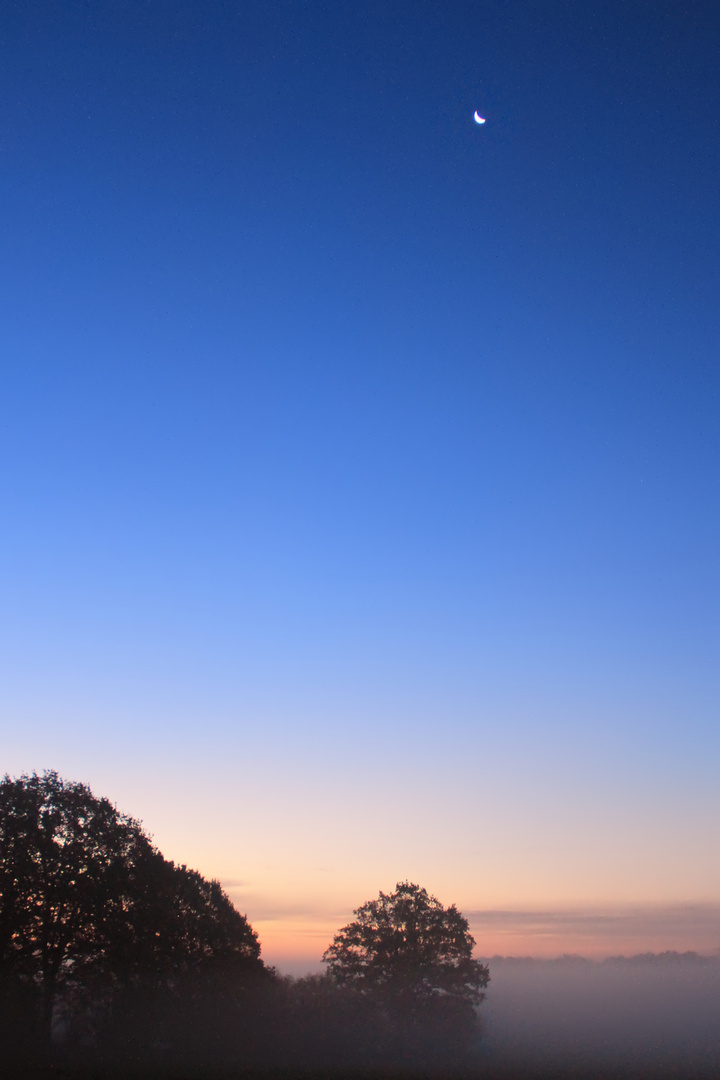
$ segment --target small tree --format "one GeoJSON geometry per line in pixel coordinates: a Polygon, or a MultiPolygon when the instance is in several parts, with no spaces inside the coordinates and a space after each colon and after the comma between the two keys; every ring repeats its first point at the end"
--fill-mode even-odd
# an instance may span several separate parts
{"type": "Polygon", "coordinates": [[[467,921],[454,905],[446,908],[422,887],[402,881],[391,895],[380,892],[378,899],[366,903],[354,912],[355,920],[338,932],[322,958],[334,980],[341,986],[350,987],[373,999],[384,1017],[392,1019],[405,1053],[411,1044],[416,1052],[435,1047],[443,1055],[448,1044],[469,1046],[477,1033],[476,1007],[483,999],[490,977],[488,968],[472,957],[474,942],[467,921]]]}

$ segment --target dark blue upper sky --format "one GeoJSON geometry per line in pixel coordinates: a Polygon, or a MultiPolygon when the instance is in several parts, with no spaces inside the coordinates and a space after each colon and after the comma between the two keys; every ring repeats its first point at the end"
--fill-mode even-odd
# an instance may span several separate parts
{"type": "Polygon", "coordinates": [[[524,725],[559,715],[591,736],[620,713],[652,726],[663,708],[668,761],[676,754],[677,731],[696,731],[692,760],[702,764],[713,725],[718,637],[718,262],[720,234],[720,12],[712,2],[282,2],[40,2],[6,0],[0,15],[1,427],[3,650],[8,664],[3,714],[41,725],[58,717],[162,726],[180,713],[190,730],[201,715],[251,718],[270,699],[279,725],[324,711],[339,736],[362,709],[387,726],[422,709],[429,725],[455,715],[463,738],[515,696],[524,725]]]}

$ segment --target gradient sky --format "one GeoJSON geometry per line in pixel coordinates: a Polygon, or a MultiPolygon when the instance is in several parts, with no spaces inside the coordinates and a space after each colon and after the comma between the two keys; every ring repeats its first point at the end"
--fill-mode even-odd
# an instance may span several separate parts
{"type": "Polygon", "coordinates": [[[142,820],[164,854],[220,879],[259,932],[266,958],[286,967],[314,963],[354,907],[408,877],[470,914],[482,955],[720,947],[719,487],[720,19],[716,2],[520,0],[513,2],[182,0],[6,0],[0,13],[0,598],[0,768],[12,774],[55,767],[142,820]]]}

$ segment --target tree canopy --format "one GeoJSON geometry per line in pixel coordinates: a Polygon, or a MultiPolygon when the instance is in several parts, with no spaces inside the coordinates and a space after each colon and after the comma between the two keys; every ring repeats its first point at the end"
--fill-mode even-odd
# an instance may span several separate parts
{"type": "Polygon", "coordinates": [[[355,919],[337,933],[323,957],[331,974],[338,982],[364,992],[404,1001],[420,1003],[441,997],[449,997],[475,1005],[482,1001],[489,978],[489,969],[471,956],[475,942],[469,931],[469,924],[454,905],[446,908],[423,888],[408,882],[400,882],[392,894],[380,893],[378,899],[367,902],[354,912],[355,919]]]}
{"type": "Polygon", "coordinates": [[[165,859],[153,846],[137,821],[119,812],[107,799],[95,797],[87,785],[64,781],[55,772],[0,780],[0,978],[35,989],[40,997],[39,1012],[47,1041],[58,1001],[81,986],[177,986],[184,978],[259,973],[263,968],[257,936],[217,883],[165,859]]]}
{"type": "Polygon", "coordinates": [[[487,968],[471,957],[474,944],[467,922],[454,905],[447,908],[420,886],[406,882],[355,910],[355,920],[339,931],[324,955],[327,974],[294,982],[277,978],[262,963],[257,935],[217,883],[164,858],[136,820],[118,811],[108,799],[96,797],[86,785],[62,780],[55,771],[0,780],[0,1059],[24,1061],[60,1051],[69,1057],[89,1053],[114,1064],[178,1064],[190,1068],[229,1064],[325,1067],[333,1068],[468,1064],[477,1043],[477,1006],[490,977],[487,968]]]}

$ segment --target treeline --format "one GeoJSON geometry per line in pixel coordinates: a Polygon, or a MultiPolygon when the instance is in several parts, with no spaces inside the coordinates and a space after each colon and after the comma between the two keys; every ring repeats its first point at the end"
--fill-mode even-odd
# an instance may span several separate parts
{"type": "Polygon", "coordinates": [[[262,962],[257,935],[217,883],[162,857],[136,821],[79,783],[70,783],[51,772],[0,781],[0,1057],[7,1067],[55,1061],[102,1063],[125,1069],[160,1067],[206,1070],[211,1067],[360,1069],[467,1066],[479,1046],[477,1010],[489,978],[488,968],[472,959],[473,940],[466,921],[455,907],[445,908],[422,888],[407,882],[356,910],[356,919],[338,933],[326,953],[327,974],[296,980],[282,977],[262,962]]]}

